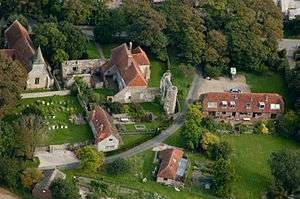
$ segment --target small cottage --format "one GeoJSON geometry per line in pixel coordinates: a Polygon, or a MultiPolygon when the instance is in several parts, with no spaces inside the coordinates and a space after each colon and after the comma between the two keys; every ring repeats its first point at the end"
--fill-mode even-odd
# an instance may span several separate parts
{"type": "Polygon", "coordinates": [[[98,105],[93,111],[91,111],[89,120],[89,124],[91,128],[95,138],[95,142],[94,143],[99,151],[110,151],[118,149],[120,144],[121,144],[122,140],[119,134],[118,135],[118,130],[113,127],[111,123],[111,119],[107,112],[105,111],[98,105]]]}

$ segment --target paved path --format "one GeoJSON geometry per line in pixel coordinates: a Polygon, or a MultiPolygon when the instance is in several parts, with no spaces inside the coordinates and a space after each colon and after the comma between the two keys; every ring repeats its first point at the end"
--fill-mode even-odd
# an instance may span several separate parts
{"type": "Polygon", "coordinates": [[[199,92],[198,92],[201,86],[201,84],[203,80],[202,76],[200,74],[196,73],[194,76],[194,78],[187,97],[185,105],[182,111],[178,117],[177,117],[172,125],[160,134],[152,139],[145,142],[133,148],[119,154],[107,157],[105,160],[106,163],[109,163],[119,158],[127,158],[135,155],[142,152],[150,149],[159,145],[174,133],[184,124],[185,119],[188,108],[188,104],[192,103],[193,102],[199,98],[199,92]]]}

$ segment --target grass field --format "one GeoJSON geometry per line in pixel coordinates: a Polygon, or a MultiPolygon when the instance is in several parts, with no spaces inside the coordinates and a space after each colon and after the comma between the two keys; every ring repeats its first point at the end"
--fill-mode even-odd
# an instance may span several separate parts
{"type": "Polygon", "coordinates": [[[122,135],[123,144],[120,149],[127,149],[132,148],[137,145],[142,143],[152,138],[153,136],[150,134],[138,134],[136,135],[122,135]]]}
{"type": "Polygon", "coordinates": [[[296,150],[300,153],[300,146],[295,142],[278,137],[273,136],[253,135],[243,135],[239,136],[227,136],[223,138],[231,143],[234,149],[234,157],[233,162],[235,166],[238,179],[235,183],[234,193],[236,197],[240,199],[253,199],[260,198],[261,194],[265,192],[271,184],[271,176],[269,167],[267,162],[272,152],[284,149],[292,150],[296,150]]]}
{"type": "Polygon", "coordinates": [[[166,70],[166,65],[163,63],[155,59],[150,59],[151,65],[150,64],[151,72],[151,77],[149,82],[149,86],[152,87],[159,87],[160,85],[160,81],[162,76],[166,70]]]}
{"type": "Polygon", "coordinates": [[[38,107],[42,112],[45,116],[46,123],[46,127],[48,134],[48,141],[44,145],[52,144],[75,143],[93,139],[93,136],[88,124],[75,124],[69,121],[70,114],[83,114],[83,110],[79,104],[76,97],[66,96],[55,96],[53,97],[39,98],[31,99],[27,99],[21,100],[17,108],[16,112],[19,112],[28,105],[34,105],[38,107]]]}
{"type": "Polygon", "coordinates": [[[104,55],[106,59],[109,59],[110,57],[110,53],[111,49],[112,49],[122,44],[118,43],[111,43],[109,44],[100,44],[102,48],[103,52],[104,55]]]}
{"type": "Polygon", "coordinates": [[[277,93],[281,94],[284,98],[285,103],[290,107],[290,104],[288,96],[288,91],[285,84],[284,78],[282,75],[273,73],[269,73],[265,75],[258,75],[251,73],[244,73],[246,77],[247,84],[249,85],[252,92],[262,92],[277,93]]]}
{"type": "MultiPolygon", "coordinates": [[[[233,146],[234,152],[233,164],[234,164],[238,178],[234,186],[234,194],[236,198],[243,199],[255,199],[259,198],[263,193],[267,191],[268,187],[271,183],[271,176],[269,167],[267,162],[269,157],[272,152],[277,151],[282,149],[295,150],[300,153],[300,145],[290,140],[284,139],[283,138],[269,135],[267,136],[253,134],[249,135],[244,134],[239,136],[228,135],[221,138],[227,141],[233,146]]],[[[165,141],[167,144],[179,147],[183,147],[183,143],[180,137],[180,131],[178,131],[165,141]]],[[[206,156],[200,155],[204,158],[206,156]]]]}
{"type": "Polygon", "coordinates": [[[99,56],[100,58],[99,52],[96,46],[95,42],[90,41],[88,44],[87,52],[88,54],[88,58],[91,59],[99,59],[99,56]]]}

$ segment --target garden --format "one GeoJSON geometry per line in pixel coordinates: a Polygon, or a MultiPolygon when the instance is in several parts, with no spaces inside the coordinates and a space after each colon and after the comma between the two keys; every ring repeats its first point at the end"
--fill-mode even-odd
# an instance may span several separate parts
{"type": "Polygon", "coordinates": [[[55,96],[51,97],[29,99],[25,99],[21,100],[16,109],[14,114],[20,114],[23,109],[30,106],[34,106],[41,110],[42,114],[45,120],[46,129],[48,133],[48,140],[47,145],[54,144],[75,143],[87,141],[92,141],[93,137],[92,133],[88,125],[84,119],[84,112],[78,102],[77,98],[72,96],[55,96]]]}

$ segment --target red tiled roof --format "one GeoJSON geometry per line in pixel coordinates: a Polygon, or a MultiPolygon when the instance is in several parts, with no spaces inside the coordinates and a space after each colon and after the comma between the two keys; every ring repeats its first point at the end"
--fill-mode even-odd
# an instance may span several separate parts
{"type": "MultiPolygon", "coordinates": [[[[116,135],[117,135],[117,130],[116,129],[112,127],[108,114],[98,105],[91,113],[90,118],[90,120],[94,126],[95,129],[97,133],[96,132],[95,140],[95,144],[97,144],[106,138],[113,134],[116,135]]],[[[119,137],[117,136],[116,137],[119,139],[119,137]]]]}
{"type": "Polygon", "coordinates": [[[157,177],[170,179],[175,180],[176,180],[176,175],[179,164],[179,162],[181,159],[183,155],[183,151],[179,149],[166,149],[164,150],[159,152],[159,158],[161,161],[160,168],[157,174],[157,177]]]}
{"type": "Polygon", "coordinates": [[[7,42],[8,47],[11,49],[15,49],[16,59],[18,59],[20,62],[26,66],[28,71],[32,70],[31,69],[31,61],[35,54],[35,50],[33,46],[33,44],[27,31],[17,20],[5,31],[5,38],[7,42]]]}
{"type": "Polygon", "coordinates": [[[147,82],[144,77],[140,69],[140,65],[150,64],[148,59],[146,55],[142,50],[141,48],[136,50],[137,54],[133,54],[128,48],[126,44],[125,43],[111,50],[111,55],[109,63],[110,67],[114,65],[116,65],[120,74],[125,82],[126,86],[147,86],[147,82]]]}
{"type": "Polygon", "coordinates": [[[284,113],[284,103],[283,98],[279,94],[271,93],[240,93],[212,92],[201,95],[201,99],[203,104],[203,110],[206,111],[229,112],[248,112],[269,113],[284,113]],[[208,107],[208,102],[216,102],[217,107],[208,107]],[[279,109],[271,109],[271,104],[278,104],[280,105],[279,109]],[[265,109],[259,109],[259,102],[263,102],[265,105],[265,109]],[[225,108],[221,106],[222,101],[226,101],[228,105],[225,108]],[[230,102],[233,102],[234,106],[230,108],[230,102]],[[249,104],[248,109],[246,104],[249,104]]]}
{"type": "Polygon", "coordinates": [[[138,47],[136,48],[132,51],[132,55],[134,59],[138,64],[139,65],[150,65],[150,62],[146,54],[142,49],[143,48],[138,47]]]}

